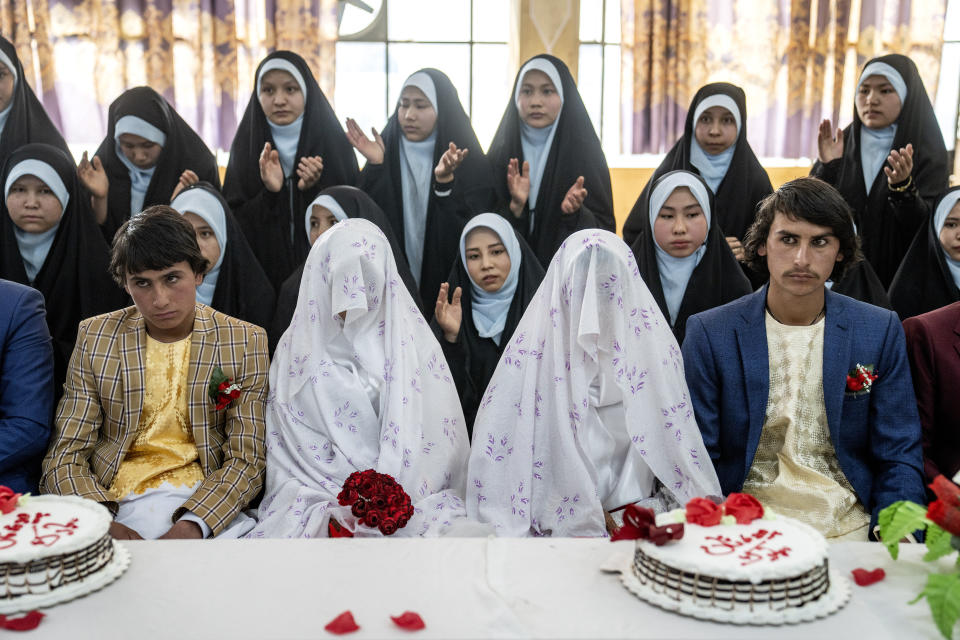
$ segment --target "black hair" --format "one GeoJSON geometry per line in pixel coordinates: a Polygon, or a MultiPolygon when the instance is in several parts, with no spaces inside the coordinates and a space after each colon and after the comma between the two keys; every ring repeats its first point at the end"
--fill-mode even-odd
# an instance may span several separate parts
{"type": "Polygon", "coordinates": [[[111,251],[110,274],[121,287],[125,287],[127,275],[150,270],[162,270],[182,261],[188,262],[194,274],[201,274],[206,272],[210,262],[201,253],[193,226],[171,207],[163,205],[154,205],[126,221],[115,234],[111,251]]]}
{"type": "Polygon", "coordinates": [[[802,220],[818,226],[828,227],[838,239],[842,258],[834,267],[830,277],[835,281],[841,280],[848,268],[863,259],[862,253],[851,209],[842,196],[832,185],[813,177],[802,177],[786,183],[759,203],[755,220],[746,233],[743,243],[746,263],[754,270],[768,276],[766,257],[759,254],[758,250],[765,245],[776,213],[782,213],[792,220],[802,220]]]}

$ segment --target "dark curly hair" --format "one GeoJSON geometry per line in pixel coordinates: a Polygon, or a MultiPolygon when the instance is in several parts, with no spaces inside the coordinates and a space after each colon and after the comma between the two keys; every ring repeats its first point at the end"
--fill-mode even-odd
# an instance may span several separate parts
{"type": "Polygon", "coordinates": [[[830,277],[835,281],[842,279],[849,267],[862,260],[863,256],[851,209],[842,196],[834,187],[819,179],[811,177],[803,177],[785,183],[773,193],[760,202],[755,220],[746,233],[743,243],[746,264],[759,273],[769,275],[765,256],[759,255],[758,250],[765,245],[776,213],[781,212],[793,220],[802,220],[818,226],[830,228],[839,241],[842,260],[836,263],[830,277]]]}
{"type": "Polygon", "coordinates": [[[198,275],[206,272],[209,262],[201,253],[193,226],[171,207],[163,205],[154,205],[126,221],[115,234],[111,251],[110,274],[121,287],[125,287],[127,275],[150,270],[162,270],[182,261],[188,262],[193,272],[198,275]]]}

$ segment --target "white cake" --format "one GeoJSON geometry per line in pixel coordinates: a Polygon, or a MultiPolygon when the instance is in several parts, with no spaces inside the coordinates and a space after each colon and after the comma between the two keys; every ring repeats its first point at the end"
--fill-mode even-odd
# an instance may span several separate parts
{"type": "Polygon", "coordinates": [[[8,514],[0,514],[0,614],[31,609],[70,599],[102,587],[122,573],[130,559],[125,549],[113,541],[108,532],[112,517],[106,508],[93,501],[77,497],[45,495],[30,498],[8,514]]]}
{"type": "MultiPolygon", "coordinates": [[[[783,516],[757,520],[745,525],[731,523],[705,526],[684,522],[683,538],[658,546],[649,540],[637,540],[632,564],[623,577],[625,585],[638,596],[656,605],[691,616],[729,622],[748,624],[777,624],[814,619],[831,613],[844,604],[849,596],[849,583],[829,571],[828,546],[823,536],[808,525],[783,516]]],[[[657,524],[677,523],[676,512],[658,517],[657,524]]]]}

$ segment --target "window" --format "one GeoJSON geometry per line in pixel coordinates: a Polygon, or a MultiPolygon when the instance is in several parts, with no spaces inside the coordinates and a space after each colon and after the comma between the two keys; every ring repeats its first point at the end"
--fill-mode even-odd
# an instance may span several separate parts
{"type": "Polygon", "coordinates": [[[960,0],[949,0],[944,26],[943,43],[940,72],[935,105],[936,114],[948,150],[954,149],[960,133],[960,0]]]}
{"type": "Polygon", "coordinates": [[[497,128],[512,85],[507,42],[509,27],[510,0],[365,0],[344,5],[337,47],[335,106],[340,118],[353,117],[368,134],[371,127],[381,130],[392,113],[403,81],[419,68],[432,67],[443,71],[456,87],[463,107],[471,119],[481,145],[487,149],[497,128]],[[371,11],[360,8],[356,4],[367,4],[371,11]]]}
{"type": "Polygon", "coordinates": [[[621,154],[620,125],[620,67],[621,17],[619,0],[580,0],[580,40],[578,70],[578,86],[587,110],[600,138],[605,154],[610,158],[621,154]]]}

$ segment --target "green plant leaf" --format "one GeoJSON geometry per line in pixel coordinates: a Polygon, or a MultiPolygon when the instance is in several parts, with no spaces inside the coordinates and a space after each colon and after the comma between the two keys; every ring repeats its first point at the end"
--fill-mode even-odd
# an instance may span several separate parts
{"type": "Polygon", "coordinates": [[[926,528],[929,522],[926,518],[926,508],[918,504],[906,501],[898,501],[881,510],[878,516],[878,521],[881,539],[893,559],[897,559],[899,548],[899,540],[913,531],[926,528]]]}
{"type": "Polygon", "coordinates": [[[938,574],[934,573],[929,575],[926,586],[918,598],[923,596],[927,599],[934,621],[943,636],[949,640],[952,636],[953,627],[960,616],[960,574],[938,574]]]}
{"type": "Polygon", "coordinates": [[[952,535],[937,525],[928,523],[925,541],[928,550],[923,559],[925,561],[932,561],[949,554],[955,550],[951,543],[952,535]]]}

